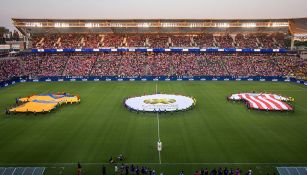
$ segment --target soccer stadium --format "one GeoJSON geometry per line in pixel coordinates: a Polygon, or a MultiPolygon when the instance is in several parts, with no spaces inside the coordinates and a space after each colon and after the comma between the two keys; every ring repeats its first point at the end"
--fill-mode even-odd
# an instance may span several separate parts
{"type": "Polygon", "coordinates": [[[231,19],[193,18],[127,18],[43,18],[38,14],[30,18],[12,16],[10,19],[15,31],[10,33],[5,28],[1,28],[0,60],[0,175],[126,175],[130,174],[137,175],[238,175],[242,174],[253,175],[307,175],[307,16],[298,18],[235,18],[231,19]]]}

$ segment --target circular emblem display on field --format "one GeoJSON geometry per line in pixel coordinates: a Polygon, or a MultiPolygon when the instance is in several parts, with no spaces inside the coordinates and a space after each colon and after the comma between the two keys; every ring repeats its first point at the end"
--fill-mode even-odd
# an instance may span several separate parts
{"type": "Polygon", "coordinates": [[[189,97],[181,95],[163,94],[155,94],[151,95],[145,95],[136,97],[132,97],[125,100],[125,106],[129,109],[135,110],[136,111],[157,112],[163,112],[168,111],[166,112],[187,110],[194,106],[196,101],[193,97],[189,97]]]}

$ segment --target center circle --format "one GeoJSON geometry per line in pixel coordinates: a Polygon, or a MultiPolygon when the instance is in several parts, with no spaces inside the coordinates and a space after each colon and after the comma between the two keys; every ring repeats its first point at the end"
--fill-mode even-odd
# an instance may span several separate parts
{"type": "Polygon", "coordinates": [[[136,97],[132,97],[125,100],[125,106],[129,109],[137,111],[156,112],[166,112],[187,110],[189,109],[196,104],[196,100],[192,97],[185,96],[181,95],[165,94],[153,94],[151,95],[145,95],[136,97]]]}

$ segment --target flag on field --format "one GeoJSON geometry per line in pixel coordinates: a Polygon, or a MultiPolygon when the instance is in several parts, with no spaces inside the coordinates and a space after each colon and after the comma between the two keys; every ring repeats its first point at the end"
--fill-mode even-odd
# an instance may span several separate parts
{"type": "Polygon", "coordinates": [[[255,109],[271,111],[292,111],[293,109],[293,107],[289,105],[286,101],[291,101],[291,99],[274,94],[258,93],[241,93],[237,94],[234,94],[229,97],[229,99],[234,100],[242,100],[246,101],[246,102],[250,108],[255,109]]]}

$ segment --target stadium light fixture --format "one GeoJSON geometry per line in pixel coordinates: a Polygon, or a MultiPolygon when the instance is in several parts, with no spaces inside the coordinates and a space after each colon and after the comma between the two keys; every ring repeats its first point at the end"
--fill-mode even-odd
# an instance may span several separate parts
{"type": "Polygon", "coordinates": [[[189,26],[190,28],[197,27],[202,27],[202,24],[200,23],[190,23],[189,26]]]}
{"type": "Polygon", "coordinates": [[[230,26],[229,23],[216,23],[215,22],[214,27],[224,28],[228,28],[230,26]]]}
{"type": "Polygon", "coordinates": [[[42,23],[38,22],[29,22],[24,25],[27,27],[43,27],[42,23]]]}
{"type": "Polygon", "coordinates": [[[147,28],[151,26],[151,23],[138,23],[137,26],[140,27],[147,28]]]}
{"type": "Polygon", "coordinates": [[[55,22],[54,27],[59,28],[65,28],[69,27],[69,24],[67,23],[56,23],[55,22]]]}
{"type": "Polygon", "coordinates": [[[164,27],[177,27],[177,24],[175,23],[161,23],[161,26],[164,27]]]}
{"type": "Polygon", "coordinates": [[[110,27],[123,27],[123,24],[119,23],[110,23],[110,27]]]}
{"type": "Polygon", "coordinates": [[[253,28],[257,26],[256,23],[244,23],[240,26],[242,27],[247,28],[253,28]]]}
{"type": "Polygon", "coordinates": [[[288,27],[289,26],[288,22],[273,22],[271,26],[274,27],[288,27]]]}
{"type": "Polygon", "coordinates": [[[96,27],[100,27],[100,24],[98,23],[85,23],[85,27],[90,28],[96,27]]]}

